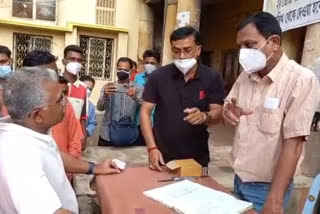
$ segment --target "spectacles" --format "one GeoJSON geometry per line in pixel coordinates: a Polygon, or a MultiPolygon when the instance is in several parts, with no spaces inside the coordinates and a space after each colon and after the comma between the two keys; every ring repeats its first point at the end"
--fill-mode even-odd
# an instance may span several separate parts
{"type": "Polygon", "coordinates": [[[171,49],[174,55],[182,56],[180,55],[183,54],[187,56],[192,56],[196,49],[195,49],[191,47],[189,47],[181,49],[175,47],[171,48],[171,49]]]}

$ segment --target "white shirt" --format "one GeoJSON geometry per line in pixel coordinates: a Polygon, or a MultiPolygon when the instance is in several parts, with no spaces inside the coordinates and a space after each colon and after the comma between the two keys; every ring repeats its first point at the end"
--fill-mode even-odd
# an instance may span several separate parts
{"type": "Polygon", "coordinates": [[[4,123],[0,120],[0,213],[21,214],[51,214],[61,208],[69,210],[77,214],[78,212],[78,206],[75,194],[65,174],[63,163],[56,144],[52,138],[47,135],[42,134],[21,126],[11,123],[4,123]]]}

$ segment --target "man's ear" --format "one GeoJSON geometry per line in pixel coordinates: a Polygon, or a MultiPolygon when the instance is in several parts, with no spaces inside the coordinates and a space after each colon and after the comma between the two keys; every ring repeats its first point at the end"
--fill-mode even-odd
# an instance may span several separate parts
{"type": "Polygon", "coordinates": [[[67,63],[65,59],[62,59],[62,63],[65,67],[67,63]]]}
{"type": "Polygon", "coordinates": [[[43,122],[44,120],[42,112],[42,108],[37,108],[33,110],[30,114],[30,118],[35,122],[38,124],[44,123],[43,122]]]}
{"type": "Polygon", "coordinates": [[[276,35],[273,35],[270,39],[270,40],[273,44],[273,46],[272,50],[275,52],[279,50],[281,46],[281,40],[280,36],[276,35]]]}
{"type": "Polygon", "coordinates": [[[199,58],[201,54],[202,50],[202,45],[199,45],[197,49],[198,49],[197,58],[199,58]]]}

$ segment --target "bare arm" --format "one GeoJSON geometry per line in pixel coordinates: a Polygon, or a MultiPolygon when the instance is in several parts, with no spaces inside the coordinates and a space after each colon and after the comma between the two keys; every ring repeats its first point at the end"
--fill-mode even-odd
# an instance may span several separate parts
{"type": "Polygon", "coordinates": [[[148,148],[155,147],[156,147],[156,144],[152,130],[151,115],[151,113],[153,109],[155,106],[155,104],[153,103],[143,101],[142,103],[140,115],[141,125],[141,130],[146,142],[148,148]]]}
{"type": "Polygon", "coordinates": [[[273,178],[270,192],[267,198],[264,208],[263,213],[274,213],[270,212],[272,208],[279,207],[278,210],[282,209],[284,198],[289,186],[293,179],[294,174],[301,154],[303,149],[304,137],[298,137],[285,140],[282,151],[281,151],[279,160],[278,160],[273,178]]]}
{"type": "Polygon", "coordinates": [[[140,123],[142,133],[145,139],[149,154],[148,159],[149,157],[149,167],[152,169],[160,171],[162,170],[160,166],[165,164],[162,155],[160,151],[157,147],[155,139],[153,133],[152,128],[151,117],[151,113],[156,104],[144,101],[143,101],[140,115],[141,125],[140,123]]]}
{"type": "MultiPolygon", "coordinates": [[[[70,173],[85,174],[88,172],[89,168],[89,164],[87,161],[72,157],[72,156],[64,152],[60,151],[60,153],[66,172],[70,173]]],[[[118,173],[119,171],[111,160],[104,160],[106,161],[100,163],[95,166],[93,173],[96,174],[107,174],[118,173]]]]}
{"type": "Polygon", "coordinates": [[[206,125],[211,125],[219,123],[221,119],[222,107],[221,105],[215,104],[210,104],[209,107],[210,109],[208,113],[207,111],[207,113],[209,117],[208,122],[207,120],[206,125]]]}

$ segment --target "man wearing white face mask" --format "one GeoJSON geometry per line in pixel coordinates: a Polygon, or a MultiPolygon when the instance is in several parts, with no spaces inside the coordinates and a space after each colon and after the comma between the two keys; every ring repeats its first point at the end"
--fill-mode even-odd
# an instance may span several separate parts
{"type": "Polygon", "coordinates": [[[8,47],[0,45],[0,118],[8,115],[7,109],[2,104],[2,95],[3,85],[6,81],[6,79],[12,75],[12,65],[11,52],[8,47]]]}
{"type": "Polygon", "coordinates": [[[182,159],[193,158],[203,166],[205,171],[210,160],[208,145],[208,137],[207,126],[219,122],[221,113],[224,95],[223,82],[219,73],[197,62],[201,52],[201,47],[199,39],[199,34],[193,27],[183,27],[174,31],[170,37],[171,47],[173,54],[174,62],[170,64],[155,70],[149,78],[145,87],[143,95],[143,101],[141,109],[141,128],[147,145],[149,156],[149,165],[151,169],[160,170],[164,163],[174,159],[182,159]],[[154,125],[153,130],[150,119],[152,110],[155,106],[154,125]]]}
{"type": "MultiPolygon", "coordinates": [[[[157,69],[160,63],[160,53],[154,50],[146,50],[143,55],[143,58],[144,72],[141,73],[136,75],[134,82],[138,85],[144,88],[146,84],[148,78],[152,73],[154,71],[157,69]]],[[[139,103],[135,115],[135,120],[140,131],[140,134],[138,140],[141,144],[145,145],[144,137],[142,135],[140,125],[140,114],[142,99],[142,93],[141,93],[137,95],[137,99],[139,103]]],[[[153,118],[154,110],[152,112],[151,119],[153,123],[153,118]]]]}
{"type": "Polygon", "coordinates": [[[236,174],[234,182],[234,192],[240,199],[252,202],[256,211],[265,214],[284,214],[290,195],[294,174],[299,160],[303,155],[303,148],[310,131],[310,127],[315,110],[319,100],[319,81],[313,72],[288,59],[281,49],[282,33],[279,23],[273,15],[265,12],[260,12],[250,16],[238,25],[237,43],[241,47],[239,60],[243,69],[226,100],[222,113],[223,121],[229,125],[236,126],[236,132],[234,137],[232,154],[233,160],[233,166],[236,174]]]}
{"type": "MultiPolygon", "coordinates": [[[[88,110],[87,127],[86,128],[88,137],[93,136],[95,130],[97,125],[97,123],[95,111],[95,107],[91,101],[89,100],[88,99],[89,108],[88,106],[88,110]]],[[[81,76],[80,79],[83,82],[87,85],[87,92],[89,98],[95,85],[95,80],[90,76],[81,76]]]]}
{"type": "Polygon", "coordinates": [[[64,50],[64,58],[62,61],[65,68],[63,75],[69,82],[67,94],[68,98],[74,109],[77,118],[80,120],[84,137],[82,141],[82,150],[84,150],[86,146],[87,133],[86,128],[86,120],[88,116],[88,103],[87,88],[86,84],[78,79],[78,74],[82,68],[83,56],[82,50],[79,46],[75,45],[68,45],[64,50]]]}

